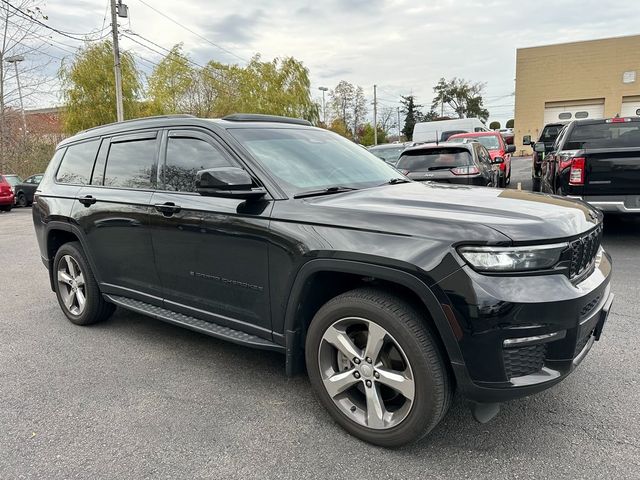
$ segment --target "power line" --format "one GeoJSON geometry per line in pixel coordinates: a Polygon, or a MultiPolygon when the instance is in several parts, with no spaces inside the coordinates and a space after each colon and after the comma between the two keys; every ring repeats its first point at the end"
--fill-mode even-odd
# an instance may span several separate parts
{"type": "Polygon", "coordinates": [[[5,4],[9,6],[24,18],[43,27],[48,29],[68,38],[78,41],[96,41],[106,37],[103,35],[100,37],[93,39],[82,38],[78,38],[73,35],[83,36],[93,34],[102,34],[104,30],[99,32],[76,33],[66,32],[52,27],[33,17],[27,13],[18,8],[14,6],[6,0],[0,0],[5,4]]]}
{"type": "Polygon", "coordinates": [[[160,11],[143,0],[137,0],[141,3],[165,18],[201,39],[221,50],[245,62],[248,62],[248,60],[221,46],[213,42],[207,38],[198,33],[184,25],[178,21],[164,13],[160,11]]]}

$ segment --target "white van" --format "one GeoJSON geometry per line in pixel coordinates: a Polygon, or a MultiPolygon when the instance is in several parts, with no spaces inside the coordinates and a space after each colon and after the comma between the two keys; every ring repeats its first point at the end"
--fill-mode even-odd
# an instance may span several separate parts
{"type": "Polygon", "coordinates": [[[453,134],[464,133],[489,131],[485,124],[479,118],[465,118],[461,119],[456,119],[425,122],[420,122],[415,124],[413,134],[413,142],[426,142],[445,141],[453,134]]]}

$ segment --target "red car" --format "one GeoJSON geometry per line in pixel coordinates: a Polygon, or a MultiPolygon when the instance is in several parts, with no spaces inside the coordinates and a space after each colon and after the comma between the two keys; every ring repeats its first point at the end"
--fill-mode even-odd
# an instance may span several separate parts
{"type": "Polygon", "coordinates": [[[14,194],[13,185],[2,175],[0,175],[0,211],[10,211],[14,204],[14,194]]]}
{"type": "Polygon", "coordinates": [[[464,133],[453,135],[447,140],[450,142],[461,142],[470,139],[478,141],[488,150],[492,160],[498,157],[504,158],[504,162],[499,165],[501,172],[501,177],[499,183],[499,187],[504,187],[510,183],[511,177],[511,155],[515,150],[515,145],[507,145],[499,132],[476,132],[472,133],[464,133]]]}

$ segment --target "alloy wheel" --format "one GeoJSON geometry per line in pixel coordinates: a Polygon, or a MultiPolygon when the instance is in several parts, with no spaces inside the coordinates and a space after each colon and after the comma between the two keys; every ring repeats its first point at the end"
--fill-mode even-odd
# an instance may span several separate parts
{"type": "Polygon", "coordinates": [[[357,317],[347,317],[334,322],[324,333],[320,342],[318,359],[321,378],[326,391],[344,415],[362,426],[379,430],[389,429],[401,423],[408,415],[414,402],[415,394],[415,386],[413,373],[406,355],[399,344],[387,330],[370,320],[357,317]]]}
{"type": "Polygon", "coordinates": [[[64,255],[58,263],[57,276],[58,287],[62,301],[66,309],[73,315],[78,316],[82,314],[86,307],[86,287],[84,275],[77,261],[70,255],[64,255]]]}

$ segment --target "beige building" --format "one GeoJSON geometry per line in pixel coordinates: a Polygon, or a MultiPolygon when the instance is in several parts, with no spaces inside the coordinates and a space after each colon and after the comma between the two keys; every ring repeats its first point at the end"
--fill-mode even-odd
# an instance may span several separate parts
{"type": "Polygon", "coordinates": [[[522,146],[522,136],[529,135],[535,140],[546,123],[584,118],[603,118],[619,116],[640,115],[640,35],[630,36],[543,46],[518,49],[516,55],[515,126],[515,141],[518,151],[530,152],[530,148],[522,146]]]}

